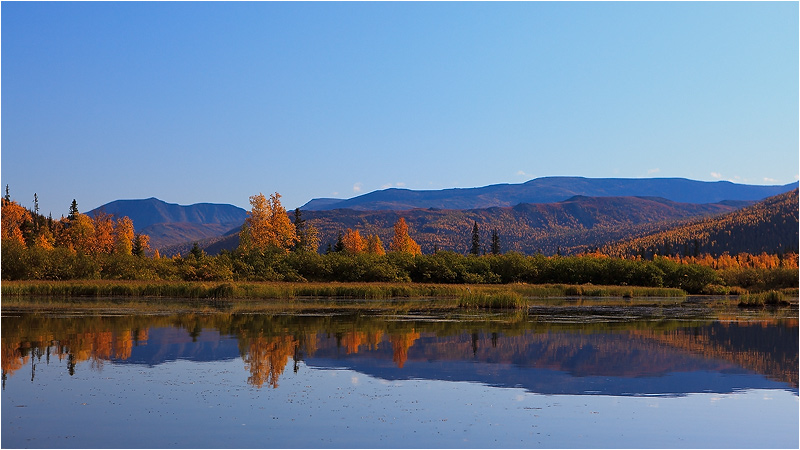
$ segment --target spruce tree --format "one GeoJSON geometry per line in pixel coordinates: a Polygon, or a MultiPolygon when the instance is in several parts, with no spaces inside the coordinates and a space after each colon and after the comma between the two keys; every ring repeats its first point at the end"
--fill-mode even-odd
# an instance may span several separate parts
{"type": "Polygon", "coordinates": [[[305,249],[307,245],[308,237],[306,231],[306,226],[305,221],[302,217],[300,208],[299,207],[295,209],[294,216],[294,220],[295,232],[298,239],[295,244],[294,249],[296,251],[301,249],[305,249]]]}
{"type": "Polygon", "coordinates": [[[71,220],[75,220],[75,219],[79,213],[77,203],[75,199],[74,198],[70,206],[69,211],[68,219],[71,220]]]}
{"type": "Polygon", "coordinates": [[[500,253],[500,248],[499,237],[496,229],[492,231],[491,249],[491,253],[494,255],[499,255],[500,253]]]}
{"type": "Polygon", "coordinates": [[[335,245],[333,249],[334,252],[340,252],[344,251],[345,246],[344,245],[343,235],[342,231],[339,231],[337,236],[337,240],[335,245]]]}
{"type": "Polygon", "coordinates": [[[475,220],[472,232],[472,244],[470,252],[470,254],[478,256],[480,253],[480,239],[478,227],[477,223],[475,220]]]}

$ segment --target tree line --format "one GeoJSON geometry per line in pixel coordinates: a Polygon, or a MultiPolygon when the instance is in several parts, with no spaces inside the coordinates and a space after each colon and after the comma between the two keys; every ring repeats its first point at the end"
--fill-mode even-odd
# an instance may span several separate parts
{"type": "Polygon", "coordinates": [[[424,255],[402,216],[394,225],[394,234],[387,249],[377,235],[362,236],[359,230],[349,228],[340,233],[335,244],[320,253],[319,233],[314,226],[306,222],[298,208],[292,221],[280,202],[280,194],[274,193],[268,198],[261,194],[250,197],[251,210],[239,234],[239,247],[213,256],[205,254],[197,245],[186,255],[164,258],[155,251],[148,256],[148,236],[134,233],[132,223],[127,217],[117,219],[101,214],[91,218],[78,212],[76,201],[71,205],[69,215],[56,221],[24,208],[6,196],[2,204],[2,279],[7,280],[39,279],[45,280],[90,279],[215,281],[315,281],[461,283],[543,283],[621,285],[680,288],[692,293],[719,292],[719,286],[739,286],[751,290],[798,286],[797,254],[762,264],[764,258],[742,256],[738,261],[760,261],[749,265],[741,263],[736,267],[715,267],[705,259],[678,259],[657,256],[651,260],[634,257],[613,258],[597,253],[569,256],[524,255],[516,252],[501,253],[499,238],[493,232],[490,252],[482,255],[477,223],[473,225],[471,253],[467,254],[436,250],[424,255]]]}

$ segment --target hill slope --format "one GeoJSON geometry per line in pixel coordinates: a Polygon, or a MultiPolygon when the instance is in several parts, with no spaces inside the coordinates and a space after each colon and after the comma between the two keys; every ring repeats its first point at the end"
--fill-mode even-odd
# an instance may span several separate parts
{"type": "Polygon", "coordinates": [[[108,203],[87,213],[89,217],[102,212],[119,217],[128,216],[133,222],[136,233],[145,233],[151,237],[150,246],[154,249],[162,249],[163,247],[189,241],[197,241],[222,235],[233,228],[239,227],[244,221],[248,213],[243,209],[232,205],[222,204],[200,203],[186,206],[168,203],[155,198],[135,200],[119,200],[108,203]]]}
{"type": "Polygon", "coordinates": [[[344,200],[330,199],[313,199],[300,209],[312,210],[352,209],[357,210],[406,210],[418,208],[473,209],[500,206],[512,206],[522,203],[550,203],[563,201],[578,195],[597,197],[647,196],[664,198],[675,202],[705,204],[731,200],[756,201],[797,188],[797,183],[780,186],[764,186],[737,184],[725,181],[706,182],[677,178],[653,178],[639,179],[564,177],[543,177],[520,184],[500,184],[475,188],[432,190],[384,189],[344,200]]]}
{"type": "MultiPolygon", "coordinates": [[[[322,244],[319,251],[325,251],[327,245],[335,243],[337,233],[348,228],[358,229],[363,236],[370,234],[377,234],[387,247],[393,235],[393,225],[402,216],[409,225],[412,237],[421,245],[423,252],[430,253],[437,249],[466,253],[470,245],[473,223],[478,222],[482,242],[488,250],[492,230],[497,230],[503,252],[511,250],[529,254],[540,252],[551,254],[560,249],[565,252],[577,252],[615,240],[629,237],[632,233],[665,228],[665,222],[729,212],[748,203],[730,202],[700,205],[674,202],[660,198],[644,197],[593,197],[577,196],[565,201],[549,204],[521,204],[514,207],[500,207],[466,210],[416,209],[408,211],[358,211],[354,210],[304,211],[302,216],[319,230],[322,244]]],[[[208,244],[207,251],[213,254],[224,248],[233,250],[238,244],[238,237],[235,233],[222,240],[216,239],[208,244]]]]}
{"type": "Polygon", "coordinates": [[[604,252],[614,255],[652,254],[654,252],[661,254],[679,254],[684,255],[708,253],[716,257],[725,252],[736,254],[743,252],[754,254],[764,252],[771,253],[791,251],[797,253],[800,242],[798,238],[798,189],[766,199],[751,206],[720,216],[694,220],[680,226],[657,232],[644,234],[606,247],[604,252]]]}

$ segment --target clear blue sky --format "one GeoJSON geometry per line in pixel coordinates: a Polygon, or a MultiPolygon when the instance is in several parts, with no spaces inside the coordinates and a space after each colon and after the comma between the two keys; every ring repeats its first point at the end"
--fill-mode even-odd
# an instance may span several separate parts
{"type": "Polygon", "coordinates": [[[358,3],[160,3],[60,3],[2,2],[2,186],[9,185],[13,198],[30,207],[37,192],[42,213],[65,216],[74,197],[82,213],[115,199],[156,197],[172,203],[231,203],[247,208],[250,194],[281,192],[284,206],[292,209],[315,197],[349,197],[390,186],[429,189],[523,182],[536,177],[560,175],[595,177],[678,177],[760,184],[784,184],[798,180],[798,2],[671,3],[358,3]]]}

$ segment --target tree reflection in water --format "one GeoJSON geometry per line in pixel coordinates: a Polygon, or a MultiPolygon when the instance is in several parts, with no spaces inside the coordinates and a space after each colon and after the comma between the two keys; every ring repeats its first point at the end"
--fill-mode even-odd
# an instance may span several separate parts
{"type": "MultiPolygon", "coordinates": [[[[2,373],[4,390],[6,380],[29,365],[34,380],[36,363],[62,362],[71,376],[87,361],[91,370],[101,370],[106,362],[133,363],[137,352],[148,346],[177,346],[173,359],[214,360],[206,345],[225,337],[238,342],[238,355],[244,363],[248,385],[260,388],[266,385],[276,389],[291,358],[294,372],[300,370],[300,361],[338,361],[359,366],[382,364],[377,376],[397,377],[409,372],[408,362],[472,362],[565,372],[577,377],[657,377],[676,372],[709,371],[744,371],[758,374],[796,389],[798,385],[798,323],[797,319],[701,321],[642,320],[623,323],[563,324],[538,321],[521,316],[509,321],[472,320],[458,321],[398,321],[379,316],[272,316],[248,314],[197,314],[166,316],[141,315],[56,318],[33,314],[2,318],[2,373]],[[395,372],[387,375],[382,361],[391,362],[395,372]]],[[[168,360],[154,356],[148,363],[155,364],[168,360]]]]}

